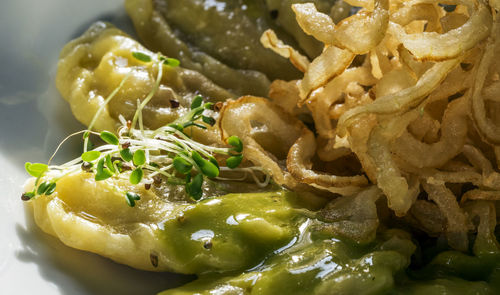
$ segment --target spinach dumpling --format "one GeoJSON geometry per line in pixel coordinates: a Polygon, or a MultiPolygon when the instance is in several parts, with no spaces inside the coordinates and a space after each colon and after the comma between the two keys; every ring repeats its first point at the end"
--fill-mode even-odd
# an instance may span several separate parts
{"type": "MultiPolygon", "coordinates": [[[[304,1],[287,1],[240,1],[158,0],[126,0],[126,8],[140,37],[147,47],[178,59],[187,68],[198,71],[222,87],[238,95],[250,95],[267,96],[270,81],[277,79],[291,80],[301,78],[301,73],[290,64],[288,60],[277,55],[262,46],[259,41],[263,31],[272,28],[281,39],[304,52],[311,58],[320,54],[323,48],[323,44],[302,31],[295,21],[295,16],[291,8],[291,4],[304,1]]],[[[322,12],[328,13],[335,1],[331,0],[314,0],[322,12]]]]}

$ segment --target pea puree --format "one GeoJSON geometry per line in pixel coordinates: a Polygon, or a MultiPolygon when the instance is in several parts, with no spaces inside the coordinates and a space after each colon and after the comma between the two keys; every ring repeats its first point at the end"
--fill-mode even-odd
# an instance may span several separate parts
{"type": "Polygon", "coordinates": [[[251,267],[262,260],[273,251],[289,243],[299,233],[298,224],[305,219],[298,209],[294,209],[294,198],[293,194],[280,191],[271,193],[245,194],[231,194],[216,198],[208,199],[196,204],[185,206],[164,223],[162,228],[159,232],[159,238],[165,242],[165,255],[172,257],[181,270],[186,273],[203,273],[213,271],[241,270],[251,267]]]}
{"type": "Polygon", "coordinates": [[[407,267],[415,247],[404,232],[396,231],[387,232],[376,241],[366,246],[359,246],[324,236],[316,235],[313,231],[315,221],[310,220],[308,228],[294,246],[277,253],[263,264],[242,273],[229,275],[215,274],[202,275],[198,280],[179,288],[160,293],[161,295],[198,294],[375,294],[389,292],[394,286],[394,275],[407,267]]]}
{"type": "Polygon", "coordinates": [[[294,193],[280,191],[270,193],[248,194],[234,194],[208,199],[193,205],[187,205],[164,224],[159,236],[165,241],[168,256],[177,258],[177,263],[184,266],[185,273],[198,273],[198,279],[179,288],[164,291],[159,295],[210,294],[431,294],[500,294],[500,252],[489,247],[487,251],[475,251],[474,256],[452,251],[445,251],[438,254],[424,267],[418,270],[408,269],[417,246],[406,231],[394,229],[380,230],[375,241],[367,244],[359,244],[346,240],[341,240],[332,235],[320,230],[324,222],[316,219],[313,211],[304,210],[304,204],[298,204],[299,198],[294,193]]]}

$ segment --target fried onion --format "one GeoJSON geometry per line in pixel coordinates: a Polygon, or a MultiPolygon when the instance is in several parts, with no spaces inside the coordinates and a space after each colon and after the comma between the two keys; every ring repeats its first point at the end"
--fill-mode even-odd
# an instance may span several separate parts
{"type": "MultiPolygon", "coordinates": [[[[309,64],[301,81],[279,82],[280,86],[271,92],[273,99],[297,117],[305,114],[312,116],[315,134],[303,127],[289,146],[286,171],[296,182],[344,195],[339,203],[359,202],[358,197],[370,183],[382,191],[386,198],[388,208],[412,226],[434,236],[444,234],[452,248],[464,251],[468,249],[470,231],[478,233],[478,240],[495,240],[491,233],[499,210],[500,192],[500,59],[500,24],[498,16],[499,2],[495,0],[447,0],[438,2],[433,0],[386,1],[382,0],[346,0],[348,4],[362,8],[356,14],[339,21],[326,14],[319,12],[312,3],[294,4],[293,8],[298,23],[305,32],[325,44],[323,52],[309,64]],[[319,160],[325,165],[338,165],[333,169],[316,169],[319,160]],[[455,6],[453,10],[444,9],[442,4],[455,6]],[[468,217],[480,217],[479,225],[468,217]],[[344,158],[357,165],[346,165],[344,158]],[[335,172],[343,169],[350,172],[345,174],[335,172]],[[351,198],[347,188],[352,189],[351,198]]],[[[283,53],[289,56],[292,49],[286,46],[283,53]]],[[[366,200],[366,206],[370,207],[371,200],[366,200]]],[[[368,231],[369,225],[363,225],[368,231]]]]}
{"type": "Polygon", "coordinates": [[[364,54],[379,44],[383,38],[388,25],[389,15],[388,11],[389,5],[389,0],[374,0],[374,11],[363,10],[341,21],[339,24],[335,25],[330,17],[316,10],[314,4],[310,3],[291,5],[296,15],[297,21],[303,30],[325,44],[347,49],[356,54],[364,54]]]}

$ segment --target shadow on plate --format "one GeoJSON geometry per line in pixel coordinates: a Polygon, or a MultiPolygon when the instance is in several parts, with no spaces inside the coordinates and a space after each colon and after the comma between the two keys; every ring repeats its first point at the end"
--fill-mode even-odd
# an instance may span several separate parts
{"type": "Polygon", "coordinates": [[[61,295],[81,295],[92,294],[96,295],[113,294],[129,295],[136,294],[155,294],[166,289],[177,287],[194,279],[196,277],[169,273],[157,273],[137,270],[127,266],[121,265],[95,254],[74,249],[66,246],[57,239],[41,231],[34,222],[29,207],[25,211],[27,228],[17,224],[16,231],[23,248],[16,253],[17,259],[25,263],[35,263],[38,267],[40,274],[48,283],[52,283],[58,287],[61,295]]]}
{"type": "Polygon", "coordinates": [[[80,37],[92,24],[98,21],[108,22],[130,35],[131,37],[140,42],[134,28],[133,24],[131,20],[126,13],[124,9],[108,14],[99,15],[101,16],[96,17],[80,26],[76,29],[74,33],[70,38],[73,39],[80,37]]]}

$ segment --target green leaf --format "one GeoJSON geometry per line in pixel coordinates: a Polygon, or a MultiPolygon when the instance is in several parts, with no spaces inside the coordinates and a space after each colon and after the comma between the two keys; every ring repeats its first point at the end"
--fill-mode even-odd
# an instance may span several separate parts
{"type": "Polygon", "coordinates": [[[124,149],[120,150],[120,155],[122,159],[126,162],[132,161],[133,157],[133,155],[129,148],[124,149]]]}
{"type": "Polygon", "coordinates": [[[132,56],[136,59],[143,62],[151,62],[151,60],[152,60],[150,56],[144,53],[140,52],[132,52],[132,56]]]}
{"type": "Polygon", "coordinates": [[[95,176],[95,180],[97,181],[101,181],[109,178],[114,174],[108,169],[104,169],[100,172],[97,172],[95,176]]]}
{"type": "Polygon", "coordinates": [[[104,167],[104,163],[105,159],[103,158],[101,158],[98,163],[96,170],[95,180],[97,181],[101,181],[106,179],[112,176],[113,174],[110,170],[104,167]]]}
{"type": "Polygon", "coordinates": [[[102,139],[106,142],[113,145],[117,145],[119,144],[119,140],[117,136],[114,134],[108,131],[102,131],[100,134],[101,139],[102,139]]]}
{"type": "Polygon", "coordinates": [[[164,64],[172,67],[176,67],[180,65],[180,61],[178,59],[172,58],[164,58],[163,61],[164,64]]]}
{"type": "Polygon", "coordinates": [[[186,188],[187,193],[196,200],[199,200],[202,196],[202,192],[203,176],[202,174],[198,174],[191,179],[190,175],[189,174],[186,178],[187,181],[186,188]]]}
{"type": "Polygon", "coordinates": [[[177,129],[179,131],[183,132],[183,126],[179,124],[172,123],[172,124],[167,125],[172,128],[177,129]]]}
{"type": "Polygon", "coordinates": [[[47,181],[46,181],[44,182],[43,182],[39,185],[37,189],[37,193],[38,195],[42,195],[46,192],[49,187],[51,183],[47,181]]]}
{"type": "Polygon", "coordinates": [[[219,174],[219,168],[211,162],[203,158],[198,152],[194,151],[193,150],[191,156],[195,162],[200,168],[201,172],[208,177],[212,177],[210,178],[217,177],[219,174]]]}
{"type": "Polygon", "coordinates": [[[114,171],[116,171],[120,173],[121,171],[122,173],[122,161],[118,159],[118,160],[113,161],[112,166],[113,164],[114,171]]]}
{"type": "Polygon", "coordinates": [[[205,166],[204,164],[201,168],[202,173],[209,177],[215,177],[219,176],[219,168],[211,162],[207,161],[205,161],[205,166]]]}
{"type": "Polygon", "coordinates": [[[54,192],[56,188],[56,184],[55,182],[51,182],[47,188],[45,192],[45,195],[50,195],[54,192]]]}
{"type": "Polygon", "coordinates": [[[87,139],[90,135],[90,133],[91,132],[87,131],[83,133],[83,139],[87,139]]]}
{"type": "Polygon", "coordinates": [[[135,151],[133,155],[133,162],[135,166],[139,166],[145,164],[146,160],[145,153],[145,151],[141,149],[140,149],[136,151],[135,151]]]}
{"type": "Polygon", "coordinates": [[[34,163],[26,162],[25,165],[25,169],[28,173],[29,174],[34,177],[40,177],[48,170],[48,166],[45,164],[38,163],[34,163]]]}
{"type": "Polygon", "coordinates": [[[131,184],[135,184],[133,185],[140,183],[143,177],[143,172],[142,168],[138,167],[140,168],[136,168],[131,174],[129,179],[131,184]]]}
{"type": "Polygon", "coordinates": [[[84,153],[83,153],[81,157],[82,161],[87,162],[91,162],[99,158],[101,154],[99,151],[88,151],[84,153]]]}
{"type": "Polygon", "coordinates": [[[27,192],[23,194],[25,195],[30,198],[31,198],[35,197],[35,193],[33,192],[27,192]]]}
{"type": "Polygon", "coordinates": [[[187,122],[182,125],[184,126],[182,127],[187,128],[191,126],[194,126],[198,127],[202,129],[206,129],[208,128],[204,126],[193,122],[187,122]]]}
{"type": "Polygon", "coordinates": [[[199,95],[198,95],[196,96],[195,96],[192,102],[190,107],[191,109],[192,110],[197,108],[201,106],[203,101],[203,97],[199,95]]]}
{"type": "Polygon", "coordinates": [[[97,173],[101,173],[104,169],[104,160],[105,162],[104,158],[101,158],[98,162],[96,170],[97,173]]]}
{"type": "Polygon", "coordinates": [[[28,201],[35,197],[35,193],[33,192],[27,192],[23,194],[22,193],[21,200],[26,201],[28,201]]]}
{"type": "Polygon", "coordinates": [[[109,154],[108,155],[107,154],[105,158],[106,162],[106,165],[108,169],[112,172],[115,172],[115,167],[114,169],[113,163],[111,157],[111,155],[109,154]]]}
{"type": "Polygon", "coordinates": [[[199,118],[199,117],[204,111],[204,109],[202,108],[198,108],[194,110],[193,109],[191,119],[194,120],[200,119],[199,118]]]}
{"type": "Polygon", "coordinates": [[[196,164],[200,166],[201,165],[203,164],[204,159],[202,157],[197,151],[193,150],[191,154],[192,159],[194,160],[196,164]]]}
{"type": "Polygon", "coordinates": [[[173,160],[173,164],[175,169],[179,172],[183,174],[186,174],[190,172],[192,168],[192,164],[185,159],[179,156],[176,156],[173,160]]]}
{"type": "Polygon", "coordinates": [[[220,171],[220,168],[218,163],[216,159],[212,156],[210,156],[209,159],[210,162],[213,163],[220,171]]]}
{"type": "Polygon", "coordinates": [[[233,156],[229,157],[226,161],[226,166],[232,169],[234,169],[238,167],[242,161],[243,157],[243,155],[236,155],[238,156],[233,156]]]}
{"type": "Polygon", "coordinates": [[[210,102],[208,102],[204,104],[203,107],[204,109],[209,110],[213,109],[214,103],[210,102]]]}
{"type": "Polygon", "coordinates": [[[206,116],[202,116],[203,123],[204,121],[205,123],[211,125],[209,126],[213,126],[216,122],[216,120],[214,118],[206,116]]]}
{"type": "Polygon", "coordinates": [[[135,205],[135,201],[136,201],[140,200],[140,196],[137,194],[133,192],[126,192],[126,195],[125,193],[127,203],[130,207],[134,207],[135,205]]]}
{"type": "Polygon", "coordinates": [[[235,136],[231,136],[227,139],[227,143],[232,146],[233,146],[233,150],[239,153],[243,151],[243,144],[239,137],[235,136]]]}

